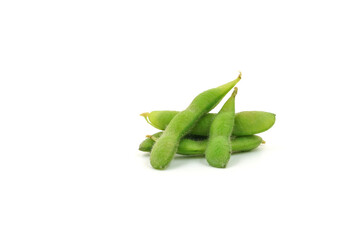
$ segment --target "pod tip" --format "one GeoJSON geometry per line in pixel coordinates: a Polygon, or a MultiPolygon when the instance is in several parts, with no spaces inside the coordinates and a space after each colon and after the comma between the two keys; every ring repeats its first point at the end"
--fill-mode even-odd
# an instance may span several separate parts
{"type": "Polygon", "coordinates": [[[152,126],[156,128],[158,128],[156,126],[149,121],[149,117],[150,113],[149,112],[145,112],[145,113],[140,114],[140,116],[143,116],[148,123],[152,126]]]}
{"type": "Polygon", "coordinates": [[[263,139],[261,143],[264,144],[266,143],[263,139]]]}

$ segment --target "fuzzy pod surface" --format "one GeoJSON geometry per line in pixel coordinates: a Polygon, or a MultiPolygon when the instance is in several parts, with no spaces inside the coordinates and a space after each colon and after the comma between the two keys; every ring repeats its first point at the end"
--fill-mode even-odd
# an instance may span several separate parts
{"type": "Polygon", "coordinates": [[[221,109],[216,116],[211,125],[210,130],[208,142],[205,154],[206,159],[209,165],[214,167],[221,168],[226,167],[231,155],[231,142],[230,138],[233,130],[235,114],[235,97],[237,94],[237,88],[235,88],[231,96],[225,103],[221,109]]]}
{"type": "Polygon", "coordinates": [[[241,74],[236,79],[218,87],[207,90],[196,96],[189,106],[183,111],[177,114],[169,123],[161,136],[156,142],[153,147],[150,156],[150,162],[153,168],[158,169],[164,169],[170,162],[173,158],[177,150],[181,138],[186,135],[200,118],[214,108],[223,98],[241,79],[241,74]]]}
{"type": "MultiPolygon", "coordinates": [[[[243,136],[257,134],[266,131],[271,128],[274,124],[277,116],[273,113],[261,111],[243,111],[235,114],[235,121],[232,136],[243,136]]],[[[164,130],[175,116],[180,112],[176,111],[151,111],[153,112],[140,114],[145,117],[146,121],[154,127],[160,130],[164,130]]],[[[210,127],[213,121],[217,114],[213,113],[207,113],[197,122],[195,126],[191,129],[190,134],[202,136],[208,136],[210,127]]]]}
{"type": "MultiPolygon", "coordinates": [[[[187,136],[181,139],[177,150],[177,154],[184,155],[204,155],[208,143],[208,139],[202,139],[200,140],[192,138],[187,138],[187,136]]],[[[240,152],[244,152],[252,150],[258,147],[263,141],[261,137],[256,135],[251,136],[231,137],[231,143],[232,153],[240,152]]],[[[145,152],[150,152],[156,140],[163,132],[159,132],[150,136],[141,143],[138,150],[145,152]]]]}

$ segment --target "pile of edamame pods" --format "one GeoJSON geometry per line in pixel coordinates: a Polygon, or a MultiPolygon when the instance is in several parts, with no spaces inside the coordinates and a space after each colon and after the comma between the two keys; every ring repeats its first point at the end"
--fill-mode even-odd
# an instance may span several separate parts
{"type": "Polygon", "coordinates": [[[234,80],[218,87],[203,92],[194,98],[190,105],[183,112],[173,111],[156,111],[141,114],[146,120],[150,124],[154,127],[164,131],[151,135],[147,135],[145,140],[139,146],[139,151],[150,152],[150,161],[153,168],[158,169],[164,169],[169,165],[175,154],[190,155],[204,155],[209,165],[213,167],[222,168],[226,167],[232,153],[248,151],[257,148],[260,144],[264,142],[261,137],[254,135],[265,131],[272,127],[275,122],[275,114],[269,112],[257,111],[246,111],[235,113],[235,99],[238,89],[234,86],[241,80],[241,73],[235,80],[234,80]],[[234,89],[231,95],[217,114],[209,113],[226,95],[233,87],[234,89]]]}

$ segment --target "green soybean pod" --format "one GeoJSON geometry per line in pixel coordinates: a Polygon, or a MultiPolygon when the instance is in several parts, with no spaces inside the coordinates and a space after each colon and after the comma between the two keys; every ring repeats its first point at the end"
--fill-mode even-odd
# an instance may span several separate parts
{"type": "Polygon", "coordinates": [[[198,95],[185,110],[177,114],[170,122],[164,131],[161,137],[156,142],[151,151],[150,160],[152,167],[156,169],[164,169],[169,164],[177,150],[181,138],[187,134],[198,120],[206,113],[213,109],[234,86],[238,83],[241,78],[241,73],[236,79],[218,87],[206,91],[198,95]]]}
{"type": "Polygon", "coordinates": [[[143,141],[142,142],[139,146],[139,150],[142,151],[146,152],[150,152],[153,146],[154,142],[153,138],[154,139],[155,139],[159,138],[162,134],[162,132],[158,132],[152,135],[148,135],[146,136],[147,138],[143,141]],[[152,137],[153,139],[150,138],[152,137]]]}
{"type": "Polygon", "coordinates": [[[231,138],[231,143],[232,153],[243,152],[251,151],[252,150],[256,148],[261,144],[265,144],[265,142],[260,136],[254,135],[249,135],[251,136],[232,137],[231,138]]]}
{"type": "MultiPolygon", "coordinates": [[[[232,135],[237,136],[241,136],[252,135],[260,133],[266,131],[271,128],[274,124],[276,119],[276,115],[272,113],[268,112],[260,111],[244,111],[235,114],[235,122],[233,130],[232,135]]],[[[149,113],[144,113],[140,116],[144,116],[147,122],[156,128],[160,130],[164,130],[170,122],[178,113],[178,111],[153,111],[149,113]]],[[[190,132],[191,134],[203,136],[208,136],[210,127],[212,122],[216,115],[215,113],[208,113],[203,116],[192,129],[190,132]]]]}
{"type": "Polygon", "coordinates": [[[230,98],[226,102],[218,113],[211,125],[210,130],[208,143],[205,154],[206,159],[210,166],[221,168],[225,168],[230,158],[231,154],[231,145],[230,138],[233,130],[235,114],[235,97],[237,94],[237,88],[235,88],[230,98]]]}
{"type": "MultiPolygon", "coordinates": [[[[142,142],[139,146],[139,150],[142,151],[146,152],[150,152],[153,146],[155,141],[154,140],[159,138],[162,134],[162,132],[158,132],[152,135],[148,135],[146,136],[147,138],[143,141],[142,142]]],[[[203,140],[207,139],[206,137],[194,135],[186,135],[185,138],[193,141],[198,140],[203,140]]],[[[182,143],[182,140],[181,141],[182,143]]]]}
{"type": "Polygon", "coordinates": [[[252,135],[266,131],[271,128],[274,124],[276,119],[276,115],[272,113],[259,111],[244,111],[235,116],[235,122],[232,134],[238,136],[252,135]]]}
{"type": "MultiPolygon", "coordinates": [[[[181,139],[177,150],[177,154],[184,155],[204,155],[208,143],[208,139],[201,139],[201,140],[190,138],[185,137],[181,139]]],[[[260,144],[264,142],[261,137],[254,135],[250,135],[252,136],[231,137],[231,143],[232,153],[240,152],[244,152],[252,150],[258,147],[260,144]]],[[[162,133],[162,131],[151,136],[147,134],[147,138],[140,145],[139,150],[145,152],[150,152],[155,142],[162,133]]]]}

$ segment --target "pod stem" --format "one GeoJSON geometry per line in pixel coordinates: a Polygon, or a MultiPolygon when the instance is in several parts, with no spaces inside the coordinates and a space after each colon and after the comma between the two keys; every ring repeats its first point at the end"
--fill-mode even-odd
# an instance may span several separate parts
{"type": "Polygon", "coordinates": [[[149,120],[149,117],[150,113],[149,112],[145,112],[145,113],[140,114],[140,116],[143,116],[147,122],[148,123],[152,126],[156,128],[149,120]]]}
{"type": "Polygon", "coordinates": [[[146,137],[152,139],[150,140],[157,141],[158,139],[158,138],[152,135],[146,135],[146,137]]]}
{"type": "Polygon", "coordinates": [[[231,97],[235,97],[237,95],[238,89],[237,87],[234,87],[234,89],[232,93],[231,97]]]}
{"type": "Polygon", "coordinates": [[[266,143],[263,139],[261,143],[264,144],[266,143]]]}

